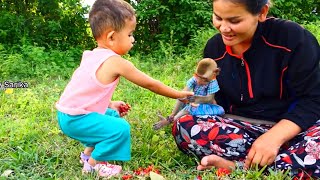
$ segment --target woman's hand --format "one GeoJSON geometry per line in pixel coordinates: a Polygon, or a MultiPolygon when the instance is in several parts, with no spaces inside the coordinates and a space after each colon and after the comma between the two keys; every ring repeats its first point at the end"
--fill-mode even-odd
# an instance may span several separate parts
{"type": "Polygon", "coordinates": [[[258,165],[262,167],[266,165],[269,165],[273,163],[277,155],[282,144],[278,139],[277,141],[277,136],[278,135],[267,132],[266,133],[262,135],[254,141],[249,152],[245,161],[245,168],[247,169],[252,166],[258,165]]]}
{"type": "Polygon", "coordinates": [[[275,159],[278,154],[280,148],[283,144],[291,139],[301,132],[301,128],[297,125],[291,121],[284,119],[275,124],[269,131],[268,131],[255,140],[255,142],[253,143],[245,161],[245,168],[250,168],[251,166],[258,165],[262,167],[266,165],[269,165],[273,163],[275,159]]]}
{"type": "Polygon", "coordinates": [[[110,105],[109,106],[110,109],[113,109],[119,112],[119,115],[122,117],[128,114],[129,109],[130,111],[130,106],[124,102],[122,101],[111,101],[110,105]],[[127,108],[124,108],[125,107],[127,108]],[[127,110],[124,110],[125,109],[127,110]]]}

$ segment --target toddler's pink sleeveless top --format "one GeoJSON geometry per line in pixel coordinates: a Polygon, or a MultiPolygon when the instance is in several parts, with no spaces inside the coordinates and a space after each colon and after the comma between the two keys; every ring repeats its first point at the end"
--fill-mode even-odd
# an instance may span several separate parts
{"type": "Polygon", "coordinates": [[[99,82],[96,77],[96,72],[103,62],[105,62],[109,57],[114,56],[120,56],[113,51],[106,49],[95,49],[91,51],[84,51],[82,58],[81,64],[74,72],[70,81],[66,87],[59,100],[56,104],[56,108],[60,111],[67,114],[71,115],[75,115],[86,114],[93,112],[97,112],[101,114],[104,114],[109,105],[114,91],[120,79],[118,78],[110,84],[104,85],[99,82]]]}

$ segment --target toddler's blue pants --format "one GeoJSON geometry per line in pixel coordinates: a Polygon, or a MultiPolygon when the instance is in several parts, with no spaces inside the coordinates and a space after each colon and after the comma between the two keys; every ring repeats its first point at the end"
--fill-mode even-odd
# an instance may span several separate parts
{"type": "Polygon", "coordinates": [[[87,147],[94,147],[92,154],[91,153],[92,158],[98,161],[108,161],[113,160],[126,161],[130,160],[131,156],[131,152],[130,145],[131,147],[130,136],[130,126],[128,122],[124,119],[119,116],[118,112],[112,109],[107,109],[106,114],[100,114],[95,112],[87,114],[79,115],[69,115],[65,113],[58,111],[58,121],[60,128],[64,134],[74,139],[79,141],[87,147]]]}

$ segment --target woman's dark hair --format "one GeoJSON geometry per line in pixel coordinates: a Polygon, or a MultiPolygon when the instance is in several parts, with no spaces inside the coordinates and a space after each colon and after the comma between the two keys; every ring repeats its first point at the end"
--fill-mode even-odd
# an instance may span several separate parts
{"type": "MultiPolygon", "coordinates": [[[[226,0],[224,1],[229,1],[236,4],[241,4],[245,6],[248,11],[249,12],[254,15],[259,14],[263,6],[267,4],[271,5],[271,1],[269,0],[226,0]]],[[[212,1],[216,1],[218,0],[214,0],[212,1]]]]}

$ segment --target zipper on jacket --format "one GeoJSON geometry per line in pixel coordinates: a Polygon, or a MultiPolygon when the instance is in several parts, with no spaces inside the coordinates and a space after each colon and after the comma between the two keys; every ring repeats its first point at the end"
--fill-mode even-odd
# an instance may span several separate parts
{"type": "MultiPolygon", "coordinates": [[[[254,98],[254,96],[252,86],[250,71],[250,69],[242,54],[241,55],[233,54],[232,50],[230,46],[226,46],[226,50],[228,53],[229,54],[234,57],[238,59],[239,60],[241,60],[241,66],[245,68],[247,79],[248,77],[248,84],[247,82],[249,96],[250,98],[254,98]]],[[[243,100],[243,96],[242,91],[240,98],[241,102],[243,100]]],[[[243,87],[239,88],[242,89],[242,88],[243,87]]]]}
{"type": "Polygon", "coordinates": [[[243,96],[242,83],[243,81],[242,80],[243,76],[242,76],[241,72],[239,72],[239,76],[240,80],[239,78],[240,82],[240,99],[241,103],[243,100],[243,96]]]}
{"type": "MultiPolygon", "coordinates": [[[[240,83],[241,81],[240,86],[240,92],[241,90],[240,98],[241,103],[243,101],[243,97],[242,86],[242,75],[240,76],[241,78],[240,83]]],[[[245,64],[244,63],[244,59],[245,58],[241,57],[241,65],[243,68],[245,64]]]]}
{"type": "Polygon", "coordinates": [[[248,65],[243,57],[241,57],[241,66],[245,67],[246,74],[248,79],[247,82],[248,80],[248,85],[247,83],[249,93],[249,97],[252,98],[254,97],[252,89],[252,84],[251,79],[249,66],[248,65]]]}

